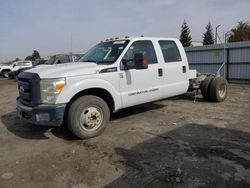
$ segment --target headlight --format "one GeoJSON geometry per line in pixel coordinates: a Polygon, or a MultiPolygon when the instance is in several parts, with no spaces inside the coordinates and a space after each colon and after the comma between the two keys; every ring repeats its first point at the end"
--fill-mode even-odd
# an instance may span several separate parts
{"type": "Polygon", "coordinates": [[[56,79],[42,79],[40,82],[41,89],[41,93],[42,103],[53,104],[56,102],[58,96],[62,90],[65,86],[66,85],[66,81],[65,78],[60,78],[56,79]]]}

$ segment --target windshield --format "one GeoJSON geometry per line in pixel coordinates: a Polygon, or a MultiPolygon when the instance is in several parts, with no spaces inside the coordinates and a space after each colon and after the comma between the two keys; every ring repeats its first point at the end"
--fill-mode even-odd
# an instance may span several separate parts
{"type": "Polygon", "coordinates": [[[79,59],[79,62],[96,62],[97,64],[108,63],[114,63],[122,52],[126,46],[128,44],[129,40],[115,40],[117,41],[102,42],[98,44],[88,51],[84,56],[79,59]]]}

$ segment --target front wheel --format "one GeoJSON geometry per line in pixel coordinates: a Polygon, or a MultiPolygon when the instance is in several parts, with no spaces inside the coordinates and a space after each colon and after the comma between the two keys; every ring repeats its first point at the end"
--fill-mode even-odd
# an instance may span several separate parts
{"type": "Polygon", "coordinates": [[[10,71],[6,70],[7,71],[3,71],[3,73],[2,73],[4,78],[8,78],[10,76],[8,75],[10,71]]]}
{"type": "Polygon", "coordinates": [[[68,118],[67,123],[70,130],[73,134],[80,138],[84,139],[93,137],[97,136],[103,132],[110,118],[110,111],[108,106],[106,102],[101,98],[96,96],[91,95],[87,95],[81,97],[74,101],[72,105],[70,107],[68,113],[68,118]]]}

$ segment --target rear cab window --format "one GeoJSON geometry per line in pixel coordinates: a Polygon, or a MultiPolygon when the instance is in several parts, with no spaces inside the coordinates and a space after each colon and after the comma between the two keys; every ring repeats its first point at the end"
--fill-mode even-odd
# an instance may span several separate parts
{"type": "Polygon", "coordinates": [[[164,60],[166,63],[171,62],[175,62],[182,61],[180,53],[178,48],[175,42],[176,41],[166,40],[161,40],[159,41],[158,41],[164,58],[164,60]]]}

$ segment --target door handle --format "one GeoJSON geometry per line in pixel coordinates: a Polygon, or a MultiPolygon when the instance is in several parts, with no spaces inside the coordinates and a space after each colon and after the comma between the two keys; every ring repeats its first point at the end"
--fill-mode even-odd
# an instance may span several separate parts
{"type": "Polygon", "coordinates": [[[159,77],[163,76],[163,70],[164,69],[160,68],[158,70],[158,75],[159,77]]]}
{"type": "Polygon", "coordinates": [[[182,72],[185,73],[186,73],[186,66],[182,66],[182,72]]]}

